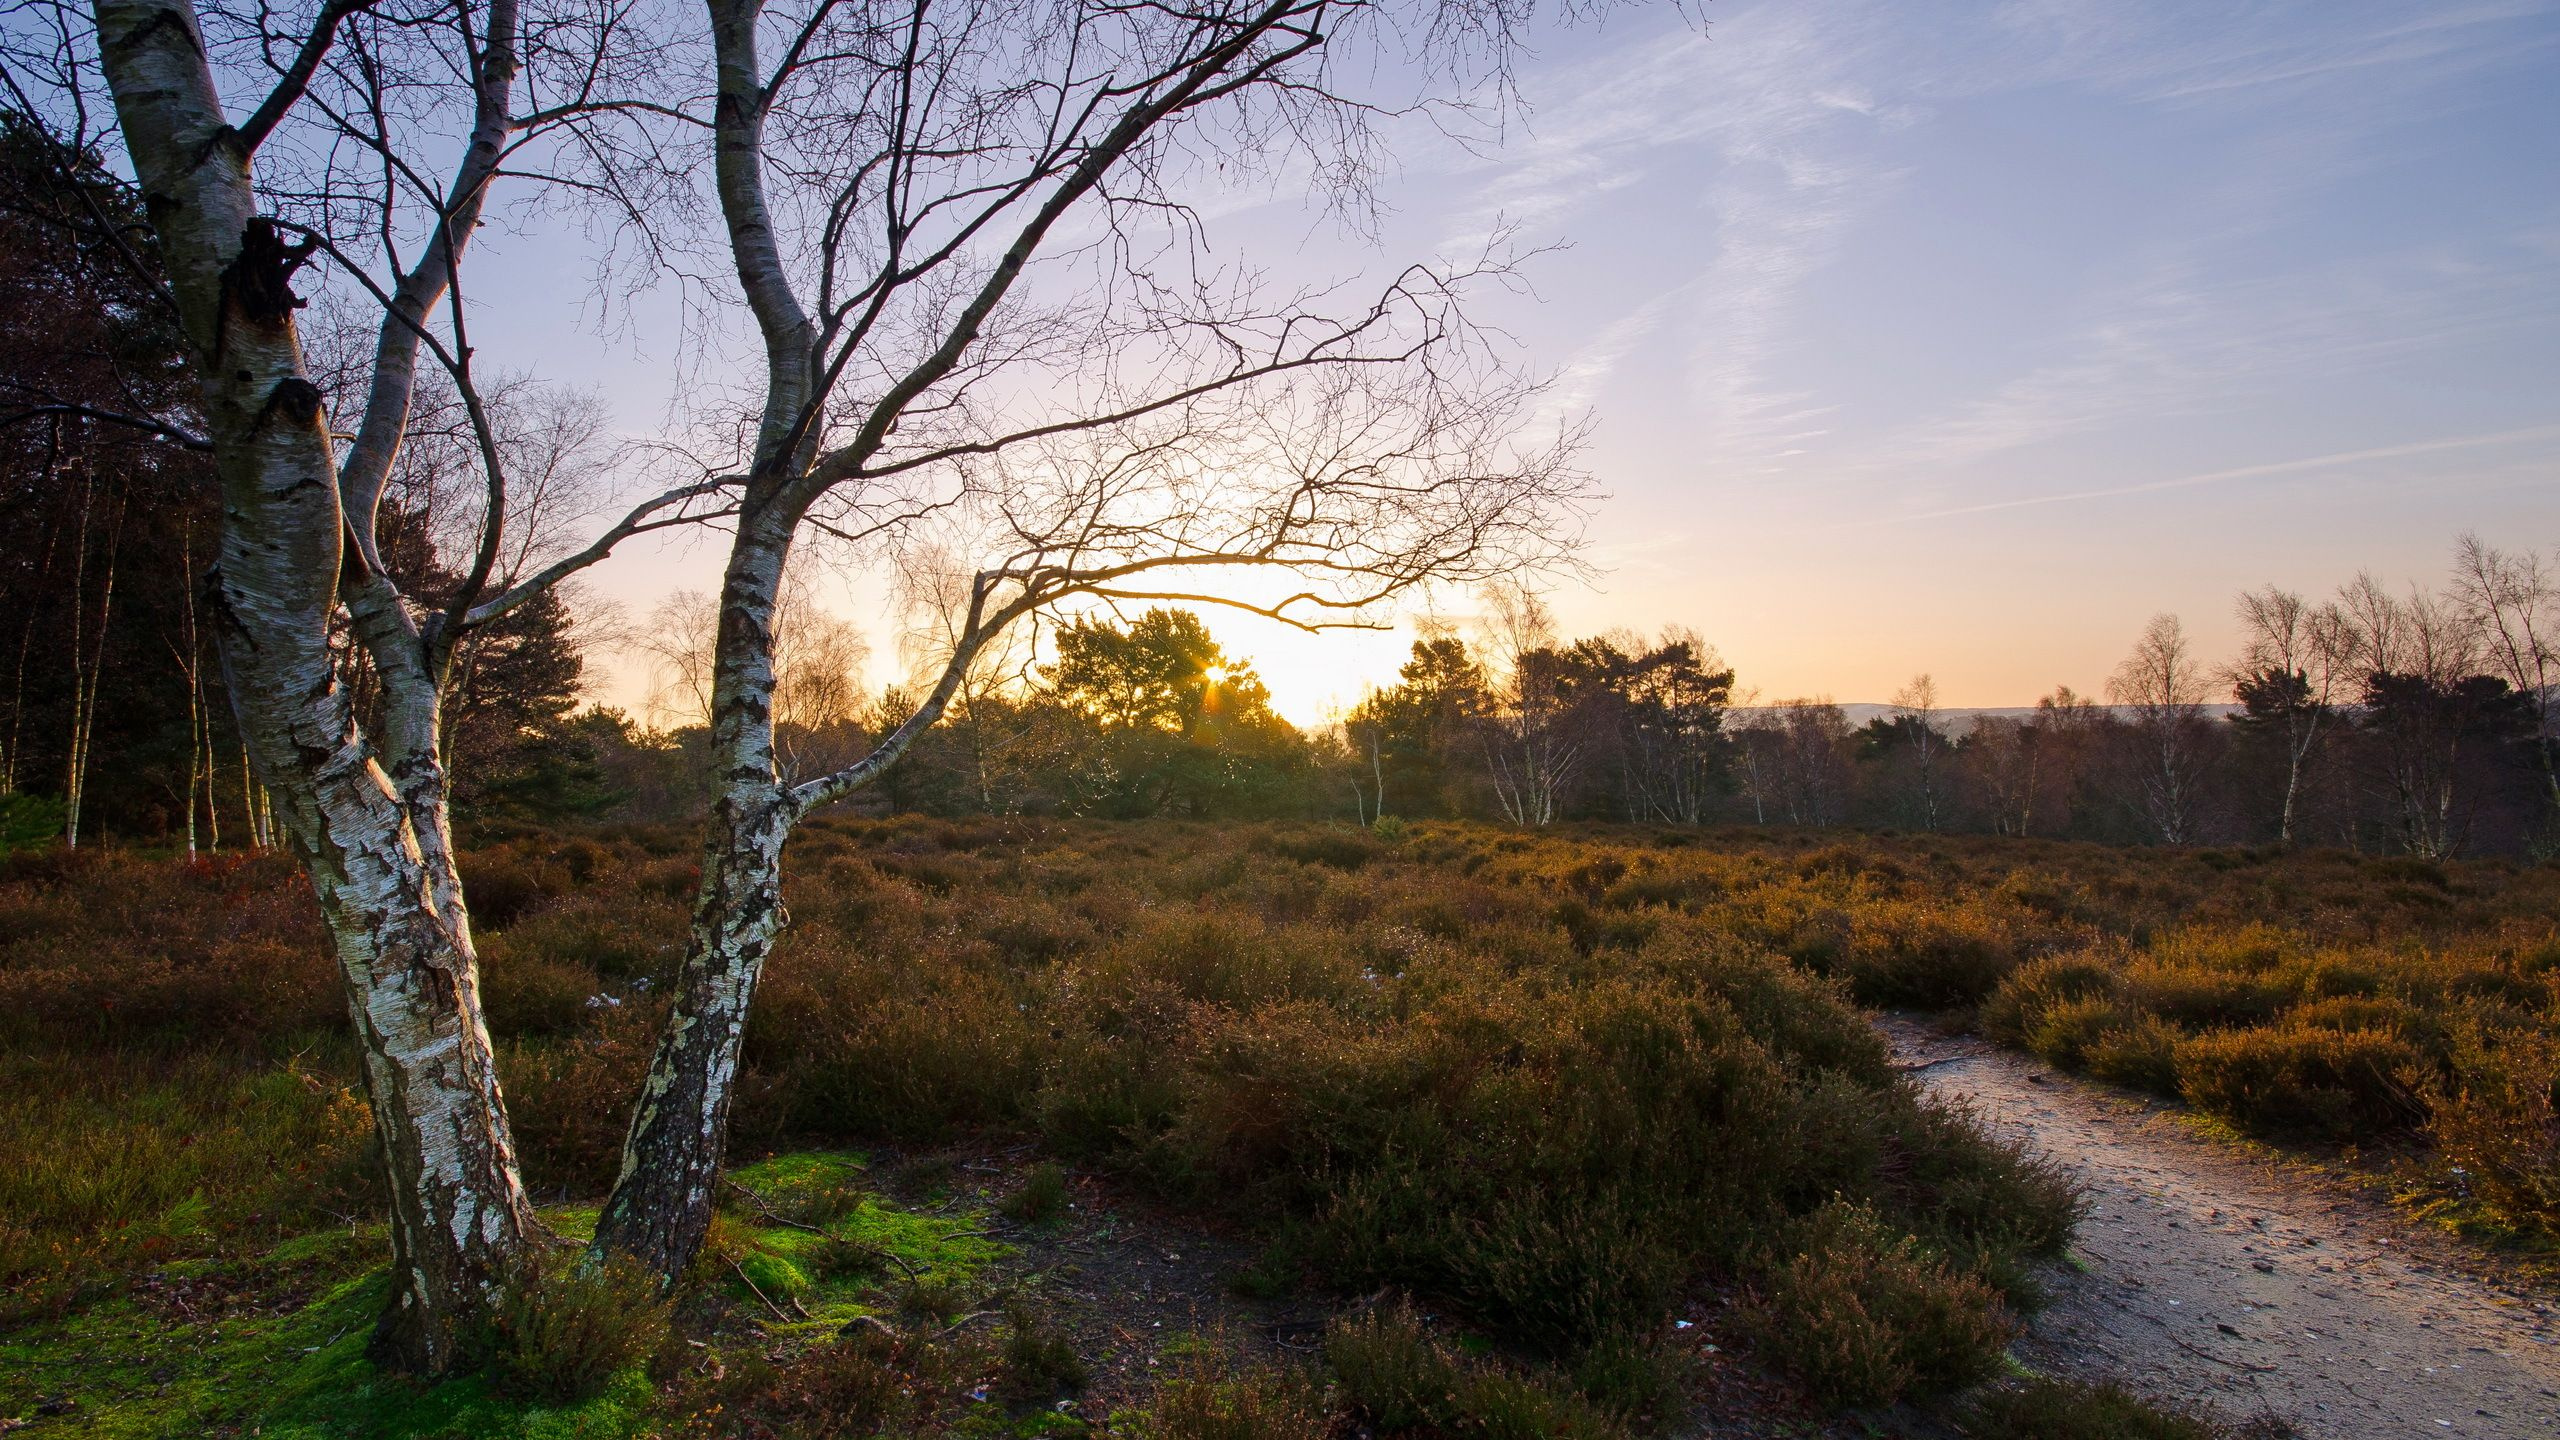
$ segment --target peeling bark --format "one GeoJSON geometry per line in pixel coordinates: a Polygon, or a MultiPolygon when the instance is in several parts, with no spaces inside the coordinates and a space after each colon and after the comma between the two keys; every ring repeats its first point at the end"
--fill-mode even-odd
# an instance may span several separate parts
{"type": "Polygon", "coordinates": [[[759,514],[743,519],[724,583],[711,721],[722,786],[708,833],[690,938],[673,996],[673,1008],[627,1130],[619,1179],[598,1220],[594,1253],[631,1255],[671,1282],[690,1262],[706,1232],[727,1134],[735,1070],[754,991],[783,919],[780,863],[783,846],[801,810],[779,780],[772,744],[772,623],[796,515],[768,500],[759,514]]]}
{"type": "Polygon", "coordinates": [[[455,1367],[535,1221],[519,1180],[478,995],[475,959],[443,817],[445,783],[434,743],[439,695],[418,637],[379,629],[406,620],[395,598],[340,592],[346,525],[320,391],[305,375],[294,323],[293,272],[309,254],[260,217],[248,157],[222,112],[192,11],[170,0],[98,0],[96,12],[104,68],[196,358],[222,492],[223,526],[205,605],[250,761],[316,891],[345,980],[375,1125],[390,1169],[394,1287],[376,1342],[388,1359],[431,1374],[455,1367]],[[357,615],[384,676],[388,775],[331,667],[327,629],[343,598],[357,615]]]}

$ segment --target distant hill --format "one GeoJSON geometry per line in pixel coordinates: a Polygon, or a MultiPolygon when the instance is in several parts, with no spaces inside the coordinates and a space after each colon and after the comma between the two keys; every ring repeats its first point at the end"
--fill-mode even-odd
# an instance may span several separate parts
{"type": "MultiPolygon", "coordinates": [[[[1959,737],[1968,732],[1979,719],[1987,717],[2029,719],[2039,713],[2036,706],[2017,707],[1949,708],[1938,711],[1941,728],[1950,735],[1959,737]]],[[[1841,703],[1839,707],[1853,728],[1862,727],[1874,720],[1893,718],[1899,708],[1888,703],[1841,703]]],[[[1733,707],[1729,724],[1761,715],[1775,713],[1776,706],[1733,707]]],[[[2232,702],[2203,706],[2209,715],[2224,717],[2238,712],[2242,708],[2232,702]]],[[[2103,711],[2120,712],[2128,707],[2098,706],[2103,711]]]]}

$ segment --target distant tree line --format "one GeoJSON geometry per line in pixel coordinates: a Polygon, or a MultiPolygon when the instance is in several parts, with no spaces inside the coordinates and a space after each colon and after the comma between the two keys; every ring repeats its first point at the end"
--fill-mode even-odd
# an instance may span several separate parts
{"type": "MultiPolygon", "coordinates": [[[[2397,593],[2363,575],[2323,602],[2270,587],[2238,597],[2242,653],[2210,663],[2175,616],[2155,617],[2097,696],[2060,687],[2023,712],[1951,711],[1922,674],[1862,724],[1827,696],[1754,703],[1716,652],[1686,629],[1562,639],[1533,593],[1496,587],[1473,634],[1435,629],[1416,641],[1398,677],[1329,726],[1303,732],[1275,715],[1249,663],[1225,653],[1194,614],[1172,608],[1068,622],[1037,662],[994,665],[879,784],[872,805],[922,812],[1196,817],[1473,818],[1531,827],[1571,820],[1874,827],[2161,844],[2330,845],[2440,859],[2467,852],[2550,853],[2560,801],[2551,707],[2560,694],[2560,576],[2539,557],[2463,538],[2449,584],[2397,593]]],[[[914,703],[896,687],[865,703],[843,678],[848,650],[841,644],[805,646],[839,677],[823,686],[786,668],[780,690],[838,697],[784,715],[785,748],[826,761],[897,725],[914,703]]],[[[674,813],[701,800],[684,780],[699,727],[647,728],[616,715],[587,718],[603,766],[637,804],[674,813]]]]}

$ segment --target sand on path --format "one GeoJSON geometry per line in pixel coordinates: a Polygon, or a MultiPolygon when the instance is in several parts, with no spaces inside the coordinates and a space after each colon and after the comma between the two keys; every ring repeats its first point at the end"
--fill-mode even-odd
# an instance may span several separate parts
{"type": "Polygon", "coordinates": [[[2560,1306],[2486,1283],[2467,1270],[2457,1244],[2414,1228],[2387,1206],[2307,1166],[2270,1159],[2194,1134],[2168,1105],[2087,1084],[1971,1036],[1949,1036],[1906,1017],[1882,1021],[1901,1065],[1933,1093],[1970,1105],[1995,1132],[2022,1138],[2085,1186],[2090,1204],[2072,1249],[2075,1265],[2054,1279],[2054,1302],[2039,1314],[2016,1352],[2031,1366],[2057,1374],[2120,1380],[2151,1396],[2207,1406],[2230,1421],[2271,1413],[2314,1440],[2441,1436],[2560,1440],[2560,1306]]]}

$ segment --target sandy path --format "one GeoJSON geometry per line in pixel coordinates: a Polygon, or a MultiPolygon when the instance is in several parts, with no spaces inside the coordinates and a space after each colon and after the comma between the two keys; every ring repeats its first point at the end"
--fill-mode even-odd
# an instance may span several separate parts
{"type": "Polygon", "coordinates": [[[2192,1136],[2161,1105],[2082,1084],[1971,1037],[1947,1037],[1907,1019],[1884,1022],[1900,1059],[1932,1092],[1969,1101],[1996,1130],[2023,1135],[2086,1185],[2092,1205],[2072,1252],[2086,1269],[2055,1280],[2056,1297],[2018,1348],[2028,1363],[2053,1372],[2120,1379],[2155,1397],[2205,1403],[2232,1421],[2272,1412],[2314,1439],[2454,1435],[2541,1440],[2560,1438],[2560,1307],[2502,1291],[2466,1275],[2453,1248],[2402,1223],[2385,1207],[2323,1177],[2192,1136]]]}

